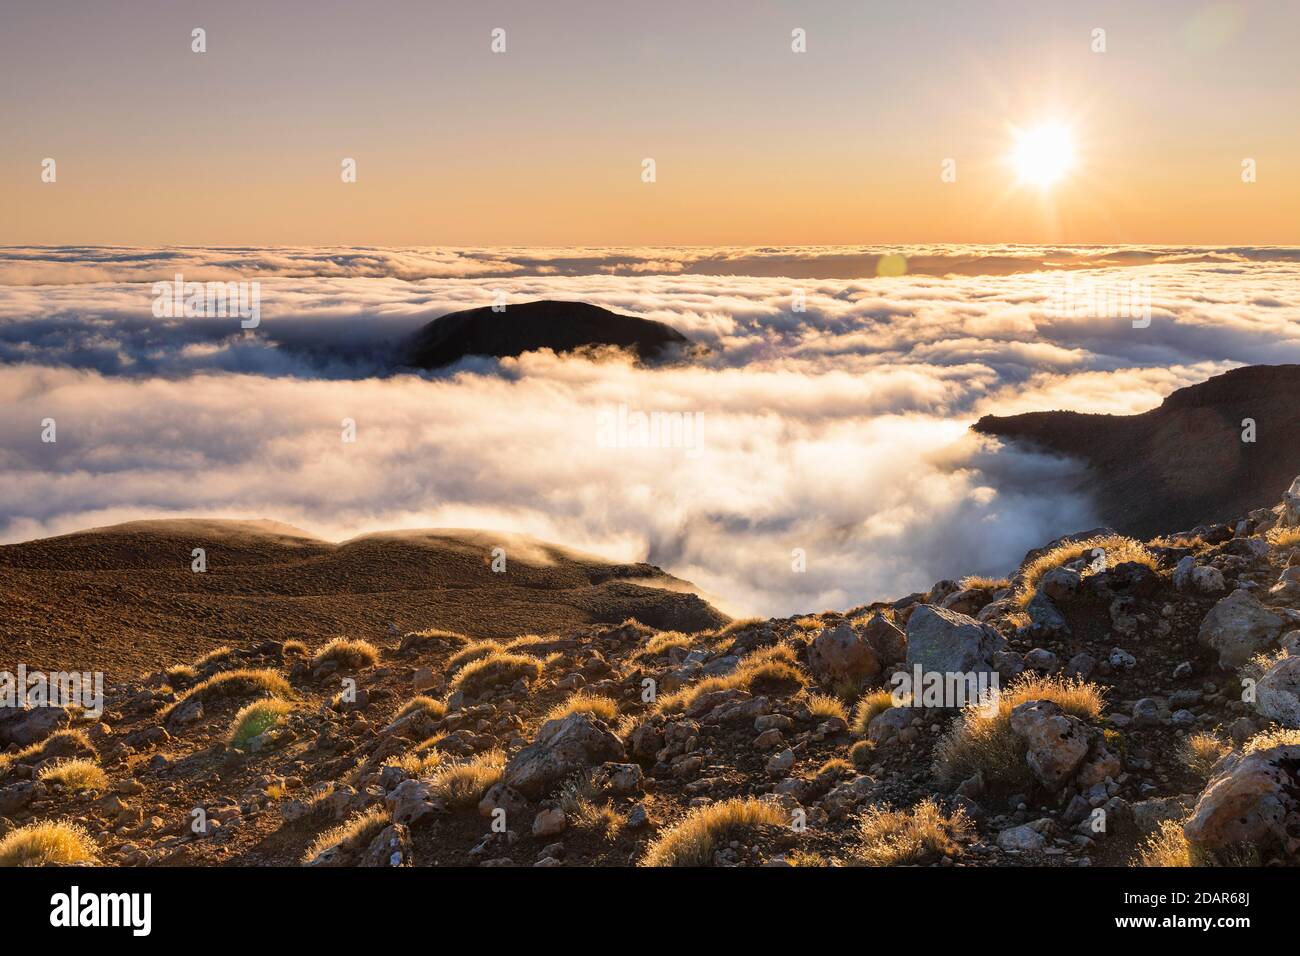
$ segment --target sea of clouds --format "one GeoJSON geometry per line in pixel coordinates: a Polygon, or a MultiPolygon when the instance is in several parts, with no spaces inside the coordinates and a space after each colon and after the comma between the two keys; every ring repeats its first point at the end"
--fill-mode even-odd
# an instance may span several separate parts
{"type": "Polygon", "coordinates": [[[462,527],[526,533],[620,560],[647,560],[691,581],[731,613],[785,614],[854,605],[926,588],[938,578],[1008,571],[1031,546],[1097,524],[1075,465],[976,438],[967,428],[980,415],[1060,408],[1126,415],[1156,406],[1169,392],[1241,364],[1300,362],[1300,249],[1080,248],[931,246],[902,248],[532,250],[0,248],[0,541],[12,542],[138,518],[186,515],[275,518],[332,539],[393,528],[462,527]],[[438,372],[410,373],[393,364],[403,337],[447,311],[489,305],[500,297],[507,303],[546,298],[579,300],[668,323],[708,350],[689,362],[644,368],[616,355],[557,356],[545,351],[502,361],[474,359],[438,372]],[[236,318],[156,319],[151,284],[180,274],[188,281],[258,281],[262,324],[244,331],[236,318]],[[691,448],[611,447],[600,428],[620,407],[624,413],[681,412],[700,424],[691,448]],[[1150,298],[1150,324],[1061,309],[1063,289],[1132,289],[1136,281],[1150,298]],[[882,261],[905,255],[906,275],[877,277],[882,261]],[[57,443],[41,442],[42,420],[57,421],[57,443]],[[356,421],[356,442],[341,441],[342,419],[356,421]],[[795,548],[806,554],[806,572],[791,570],[795,548]]]}

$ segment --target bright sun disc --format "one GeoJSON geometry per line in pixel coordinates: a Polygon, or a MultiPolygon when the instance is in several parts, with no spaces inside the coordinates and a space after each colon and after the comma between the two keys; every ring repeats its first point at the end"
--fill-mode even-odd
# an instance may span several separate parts
{"type": "Polygon", "coordinates": [[[1058,124],[1051,124],[1017,132],[1015,149],[1012,156],[1012,164],[1020,180],[1042,187],[1049,186],[1062,178],[1072,165],[1074,153],[1069,130],[1058,124]]]}

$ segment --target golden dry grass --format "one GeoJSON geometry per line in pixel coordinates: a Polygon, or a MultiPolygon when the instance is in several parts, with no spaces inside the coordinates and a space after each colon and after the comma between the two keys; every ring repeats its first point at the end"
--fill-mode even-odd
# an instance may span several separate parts
{"type": "Polygon", "coordinates": [[[1031,561],[1023,570],[1021,584],[1016,593],[1016,599],[1021,607],[1027,606],[1034,597],[1038,583],[1046,572],[1099,549],[1105,553],[1107,567],[1127,562],[1139,563],[1153,570],[1158,570],[1158,559],[1140,542],[1122,535],[1102,535],[1091,538],[1061,545],[1031,561]]]}
{"type": "Polygon", "coordinates": [[[868,740],[858,740],[850,747],[849,758],[855,768],[860,771],[864,771],[871,766],[875,758],[874,752],[876,747],[868,740]]]}
{"type": "Polygon", "coordinates": [[[435,748],[438,742],[445,738],[445,734],[440,733],[427,738],[406,754],[390,757],[383,762],[385,766],[396,766],[402,769],[408,777],[422,777],[441,766],[444,762],[443,754],[435,748]]]}
{"type": "Polygon", "coordinates": [[[240,669],[216,674],[186,691],[162,711],[160,716],[165,720],[182,705],[191,700],[206,700],[226,697],[243,697],[264,693],[273,697],[288,698],[293,696],[292,688],[284,677],[274,671],[265,669],[240,669]]]}
{"type": "Polygon", "coordinates": [[[665,654],[674,648],[690,648],[696,645],[696,640],[690,636],[678,631],[663,631],[652,636],[645,646],[632,656],[637,658],[654,657],[665,654]]]}
{"type": "Polygon", "coordinates": [[[659,836],[648,848],[639,865],[649,867],[696,867],[710,865],[717,848],[730,840],[737,829],[762,825],[783,826],[790,822],[783,808],[775,804],[753,798],[733,798],[716,803],[695,808],[679,823],[659,836]]]}
{"type": "Polygon", "coordinates": [[[808,696],[807,705],[813,717],[819,720],[825,720],[833,718],[838,718],[848,723],[848,713],[843,703],[838,699],[832,696],[814,693],[808,696]]]}
{"type": "Polygon", "coordinates": [[[236,652],[233,648],[223,645],[208,652],[199,658],[194,663],[194,667],[200,669],[205,667],[229,662],[236,656],[236,652]]]}
{"type": "Polygon", "coordinates": [[[378,649],[366,640],[339,637],[333,639],[318,649],[312,658],[312,664],[318,665],[331,661],[336,662],[341,668],[360,669],[371,667],[378,663],[380,656],[378,649]]]}
{"type": "Polygon", "coordinates": [[[878,690],[865,695],[861,698],[855,708],[850,726],[852,733],[859,737],[865,737],[871,720],[875,717],[894,706],[894,702],[891,692],[886,690],[878,690]]]}
{"type": "Polygon", "coordinates": [[[493,749],[467,760],[450,760],[443,763],[427,780],[431,794],[434,798],[442,798],[451,809],[467,809],[476,807],[486,791],[501,779],[505,764],[505,756],[502,751],[493,749]]]}
{"type": "Polygon", "coordinates": [[[561,789],[559,803],[568,823],[575,828],[599,833],[607,840],[614,840],[627,823],[627,814],[616,809],[609,801],[597,802],[597,796],[588,776],[582,775],[566,781],[561,789]]]}
{"type": "Polygon", "coordinates": [[[0,779],[4,776],[12,765],[21,762],[33,762],[33,758],[38,761],[45,758],[47,754],[68,750],[87,750],[93,753],[95,749],[89,737],[80,729],[64,729],[54,733],[44,739],[12,753],[0,754],[0,779]]]}
{"type": "Polygon", "coordinates": [[[541,674],[542,664],[535,658],[521,654],[500,651],[496,652],[467,664],[457,672],[450,685],[453,692],[458,690],[470,695],[476,695],[489,688],[512,683],[521,679],[534,680],[541,674]]]}
{"type": "Polygon", "coordinates": [[[38,775],[39,780],[44,783],[61,786],[72,791],[102,791],[108,789],[109,779],[102,769],[92,760],[81,758],[59,760],[43,768],[38,775]]]}
{"type": "Polygon", "coordinates": [[[985,576],[973,575],[960,579],[959,588],[963,590],[982,590],[995,591],[1004,589],[1010,586],[1010,581],[1006,578],[993,578],[985,576]]]}
{"type": "Polygon", "coordinates": [[[765,619],[758,617],[747,617],[734,620],[723,627],[718,633],[719,638],[726,637],[730,637],[742,631],[757,625],[766,623],[765,619]]]}
{"type": "Polygon", "coordinates": [[[293,710],[294,705],[290,702],[275,698],[251,702],[239,710],[232,720],[227,733],[227,743],[234,747],[243,747],[251,740],[278,724],[282,718],[293,710]]]}
{"type": "Polygon", "coordinates": [[[687,686],[674,693],[658,698],[657,707],[661,713],[676,713],[685,710],[702,695],[723,690],[742,689],[758,693],[778,690],[796,690],[807,686],[808,679],[797,665],[795,651],[790,645],[782,643],[757,650],[741,660],[733,672],[724,676],[709,678],[687,686]]]}
{"type": "Polygon", "coordinates": [[[519,651],[527,653],[530,648],[534,648],[538,645],[546,643],[548,639],[542,636],[534,634],[526,634],[508,640],[504,645],[504,649],[508,651],[519,651]]]}
{"type": "Polygon", "coordinates": [[[995,709],[982,707],[979,703],[968,704],[935,749],[934,772],[943,784],[958,782],[982,770],[988,783],[1012,786],[1032,784],[1032,777],[1024,759],[1023,744],[1010,728],[1011,711],[1020,704],[1034,700],[1046,700],[1057,704],[1064,713],[1086,721],[1098,719],[1104,706],[1104,689],[1098,685],[1072,679],[1028,674],[1021,676],[1000,692],[995,709]]]}
{"type": "Polygon", "coordinates": [[[198,678],[198,670],[192,665],[175,665],[165,669],[162,673],[168,684],[173,686],[188,684],[198,678]]]}
{"type": "Polygon", "coordinates": [[[1184,762],[1194,773],[1203,778],[1208,778],[1213,768],[1221,758],[1231,751],[1231,745],[1213,733],[1197,733],[1189,736],[1183,744],[1182,753],[1184,762]]]}
{"type": "Polygon", "coordinates": [[[448,671],[454,671],[476,660],[484,658],[503,649],[497,642],[489,640],[478,640],[469,642],[449,658],[447,665],[448,671]]]}
{"type": "Polygon", "coordinates": [[[308,650],[307,646],[303,641],[295,639],[286,640],[282,647],[282,656],[286,657],[291,656],[304,657],[308,656],[308,650]]]}
{"type": "Polygon", "coordinates": [[[823,855],[810,851],[796,850],[786,855],[786,861],[791,867],[820,868],[828,867],[832,865],[823,855]]]}
{"type": "Polygon", "coordinates": [[[355,813],[341,824],[319,835],[305,852],[302,858],[303,865],[308,864],[330,848],[338,845],[345,852],[363,850],[391,821],[391,814],[383,806],[378,806],[355,813]]]}
{"type": "Polygon", "coordinates": [[[79,825],[60,822],[34,822],[12,831],[0,839],[0,867],[15,867],[61,865],[88,865],[98,862],[98,850],[89,833],[79,825]]]}
{"type": "Polygon", "coordinates": [[[574,713],[584,713],[614,725],[618,719],[618,704],[611,698],[595,695],[585,691],[578,691],[562,702],[551,708],[542,719],[542,723],[562,719],[574,713]]]}
{"type": "Polygon", "coordinates": [[[1300,746],[1300,729],[1277,728],[1272,730],[1259,733],[1249,739],[1243,747],[1243,753],[1250,753],[1279,746],[1300,746]]]}
{"type": "Polygon", "coordinates": [[[1300,543],[1300,527],[1277,527],[1269,530],[1265,536],[1269,545],[1275,548],[1291,547],[1300,543]]]}
{"type": "Polygon", "coordinates": [[[861,842],[854,854],[854,862],[867,866],[898,866],[928,863],[944,856],[954,856],[960,852],[959,840],[971,831],[971,822],[960,808],[951,816],[945,815],[934,798],[928,798],[909,811],[900,811],[887,808],[871,808],[860,818],[858,832],[861,842]]]}
{"type": "Polygon", "coordinates": [[[1149,838],[1140,848],[1135,865],[1142,867],[1181,868],[1195,866],[1192,851],[1183,831],[1183,820],[1164,820],[1159,825],[1159,830],[1149,838]]]}
{"type": "Polygon", "coordinates": [[[406,702],[396,713],[393,718],[395,722],[416,712],[421,711],[426,713],[435,720],[441,719],[446,715],[447,709],[444,703],[426,695],[417,695],[406,702]]]}

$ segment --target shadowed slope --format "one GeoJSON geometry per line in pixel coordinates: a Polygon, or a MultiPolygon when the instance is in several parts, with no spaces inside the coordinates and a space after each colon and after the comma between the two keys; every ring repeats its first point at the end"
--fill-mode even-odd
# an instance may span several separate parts
{"type": "Polygon", "coordinates": [[[1170,394],[1158,408],[1132,417],[1055,411],[981,418],[973,427],[978,432],[1027,443],[1040,449],[1081,459],[1087,466],[1080,488],[1091,495],[1104,522],[1124,533],[1145,537],[1187,529],[1199,524],[1229,521],[1276,502],[1278,488],[1286,488],[1300,469],[1300,365],[1242,367],[1170,394]],[[1242,441],[1243,421],[1249,418],[1256,423],[1256,442],[1242,441]]]}

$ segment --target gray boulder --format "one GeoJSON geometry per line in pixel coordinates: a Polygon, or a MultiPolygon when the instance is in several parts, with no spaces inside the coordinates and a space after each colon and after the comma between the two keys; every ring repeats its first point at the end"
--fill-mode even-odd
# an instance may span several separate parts
{"type": "Polygon", "coordinates": [[[1263,606],[1248,590],[1237,589],[1214,605],[1203,621],[1199,633],[1200,642],[1218,651],[1220,666],[1234,669],[1244,664],[1257,653],[1270,647],[1280,634],[1286,620],[1263,606]]]}
{"type": "Polygon", "coordinates": [[[518,752],[507,763],[503,778],[505,784],[532,799],[539,799],[573,774],[608,761],[623,761],[626,755],[622,742],[599,721],[585,713],[573,713],[561,719],[548,721],[540,728],[536,741],[518,752]]]}
{"type": "Polygon", "coordinates": [[[1006,641],[993,627],[968,616],[929,605],[920,605],[912,614],[907,624],[906,637],[907,641],[906,660],[909,669],[919,665],[925,672],[948,673],[995,673],[992,661],[995,652],[1005,649],[1006,641]]]}
{"type": "Polygon", "coordinates": [[[1263,716],[1289,728],[1300,728],[1300,657],[1286,657],[1273,664],[1257,682],[1255,709],[1263,716]]]}

